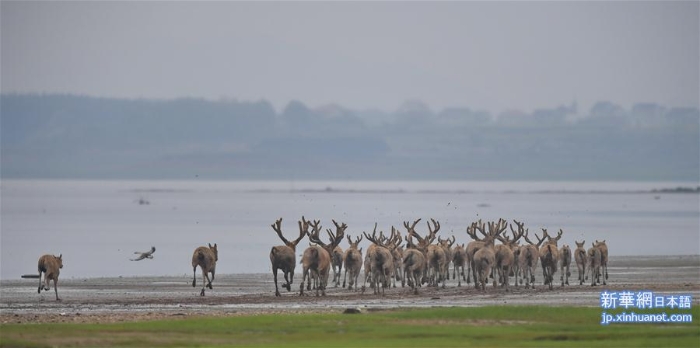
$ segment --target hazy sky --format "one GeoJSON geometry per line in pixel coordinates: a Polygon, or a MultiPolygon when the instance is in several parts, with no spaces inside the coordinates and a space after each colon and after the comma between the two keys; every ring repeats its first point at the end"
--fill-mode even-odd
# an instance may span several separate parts
{"type": "Polygon", "coordinates": [[[657,102],[670,106],[699,106],[700,2],[639,2],[597,1],[573,2],[124,2],[1,2],[1,92],[53,92],[129,98],[222,97],[250,100],[268,99],[278,110],[295,98],[313,107],[334,102],[353,109],[379,108],[391,112],[408,99],[420,99],[436,111],[448,106],[465,106],[497,112],[514,108],[529,111],[538,107],[551,107],[577,100],[585,112],[597,100],[611,100],[627,108],[637,102],[657,102]]]}

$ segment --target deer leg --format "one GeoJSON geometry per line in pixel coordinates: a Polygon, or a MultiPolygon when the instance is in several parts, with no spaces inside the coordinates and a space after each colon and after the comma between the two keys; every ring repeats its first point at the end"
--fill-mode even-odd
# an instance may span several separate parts
{"type": "Polygon", "coordinates": [[[211,279],[207,279],[209,280],[208,285],[209,289],[213,289],[212,284],[212,283],[215,278],[215,272],[213,269],[211,272],[211,279]]]}
{"type": "Polygon", "coordinates": [[[55,295],[56,297],[56,301],[60,301],[62,300],[58,297],[57,290],[57,284],[58,280],[56,276],[53,280],[54,284],[55,295]]]}
{"type": "Polygon", "coordinates": [[[291,285],[292,281],[289,279],[293,276],[293,272],[285,271],[283,271],[284,276],[285,280],[286,283],[282,286],[287,289],[288,292],[291,291],[291,285]]]}
{"type": "MultiPolygon", "coordinates": [[[[281,296],[281,295],[278,289],[277,276],[277,268],[275,267],[273,267],[273,275],[275,286],[275,296],[281,296]]],[[[286,275],[285,273],[285,277],[286,279],[286,275]]]]}
{"type": "Polygon", "coordinates": [[[39,271],[39,282],[38,293],[40,294],[43,287],[42,278],[42,273],[43,272],[39,271]]]}
{"type": "Polygon", "coordinates": [[[198,266],[194,266],[193,269],[193,276],[192,287],[196,287],[196,267],[198,266]]]}

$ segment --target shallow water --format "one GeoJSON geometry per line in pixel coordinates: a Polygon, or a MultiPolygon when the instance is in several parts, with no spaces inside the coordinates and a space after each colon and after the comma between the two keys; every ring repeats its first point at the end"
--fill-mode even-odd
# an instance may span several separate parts
{"type": "MultiPolygon", "coordinates": [[[[283,232],[290,240],[299,234],[296,221],[303,215],[310,219],[320,219],[324,228],[333,227],[331,219],[349,224],[346,234],[355,236],[371,231],[376,221],[385,233],[394,225],[404,231],[402,221],[424,218],[417,229],[420,234],[427,234],[426,219],[433,218],[441,222],[440,236],[454,235],[459,243],[470,242],[464,228],[475,219],[494,220],[500,217],[522,221],[530,231],[541,235],[540,227],[548,228],[550,234],[563,228],[564,234],[560,244],[574,245],[574,240],[607,240],[611,255],[700,255],[700,196],[695,193],[658,193],[650,190],[679,187],[696,187],[698,183],[594,183],[562,182],[546,183],[512,182],[217,182],[183,181],[37,181],[3,180],[1,184],[0,279],[17,279],[23,274],[36,273],[36,262],[43,253],[63,254],[64,264],[61,277],[70,278],[137,276],[192,275],[191,256],[196,246],[217,243],[219,250],[218,274],[269,272],[269,249],[281,243],[270,226],[278,217],[283,217],[283,232]],[[154,259],[132,262],[133,252],[148,250],[152,245],[157,247],[154,259]],[[150,204],[138,204],[141,198],[150,204]]],[[[296,252],[300,255],[308,243],[305,239],[296,252]]],[[[360,243],[366,248],[368,241],[360,243]]]]}

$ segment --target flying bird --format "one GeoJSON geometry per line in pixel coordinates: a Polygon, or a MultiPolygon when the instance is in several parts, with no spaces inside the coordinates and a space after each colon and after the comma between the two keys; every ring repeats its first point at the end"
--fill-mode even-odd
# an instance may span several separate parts
{"type": "Polygon", "coordinates": [[[142,260],[146,258],[151,259],[153,259],[153,255],[152,255],[156,250],[156,248],[152,246],[150,251],[144,252],[134,252],[134,254],[141,254],[135,259],[129,259],[132,261],[138,261],[142,260]]]}

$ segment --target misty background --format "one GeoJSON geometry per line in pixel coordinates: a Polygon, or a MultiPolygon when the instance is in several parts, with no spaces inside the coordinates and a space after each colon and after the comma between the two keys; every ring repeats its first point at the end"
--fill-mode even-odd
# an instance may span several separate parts
{"type": "Polygon", "coordinates": [[[1,2],[1,178],[197,179],[480,180],[677,180],[697,182],[700,177],[699,122],[700,2],[661,2],[169,2],[5,2],[1,2]]]}
{"type": "Polygon", "coordinates": [[[652,103],[636,104],[629,110],[610,102],[598,102],[589,110],[579,110],[576,104],[536,110],[531,113],[511,111],[493,115],[486,111],[455,107],[434,111],[419,101],[407,102],[393,112],[374,110],[353,110],[336,104],[311,108],[300,101],[292,101],[279,113],[266,100],[254,102],[229,100],[209,101],[200,99],[150,100],[111,99],[66,95],[2,95],[2,178],[260,179],[315,179],[498,180],[697,180],[700,155],[698,143],[700,114],[697,108],[670,108],[652,103]]]}

